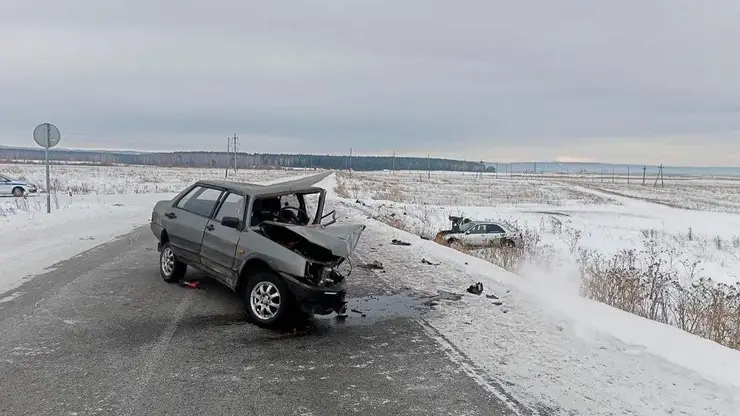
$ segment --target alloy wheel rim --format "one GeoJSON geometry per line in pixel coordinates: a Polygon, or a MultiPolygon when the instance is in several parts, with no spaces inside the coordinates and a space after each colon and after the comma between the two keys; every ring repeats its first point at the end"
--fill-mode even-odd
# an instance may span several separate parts
{"type": "Polygon", "coordinates": [[[274,318],[277,314],[281,305],[281,296],[279,290],[272,282],[266,281],[262,281],[255,285],[250,294],[250,306],[253,313],[261,320],[266,321],[274,318]]]}
{"type": "Polygon", "coordinates": [[[167,247],[162,254],[161,265],[163,273],[168,276],[172,274],[174,267],[174,255],[171,248],[167,247]]]}

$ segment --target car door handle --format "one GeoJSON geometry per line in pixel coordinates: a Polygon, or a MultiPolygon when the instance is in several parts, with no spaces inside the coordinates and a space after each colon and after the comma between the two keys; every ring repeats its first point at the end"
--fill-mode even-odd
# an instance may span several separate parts
{"type": "Polygon", "coordinates": [[[177,218],[176,214],[172,213],[166,213],[165,216],[166,217],[170,219],[172,219],[177,218]]]}
{"type": "Polygon", "coordinates": [[[211,231],[215,229],[215,226],[213,224],[209,224],[205,226],[206,230],[207,230],[211,231]]]}

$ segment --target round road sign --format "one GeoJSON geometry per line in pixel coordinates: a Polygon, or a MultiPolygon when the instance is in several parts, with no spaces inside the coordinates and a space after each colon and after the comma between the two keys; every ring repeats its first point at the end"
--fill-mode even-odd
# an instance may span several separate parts
{"type": "Polygon", "coordinates": [[[34,130],[33,137],[36,143],[42,147],[49,148],[56,146],[60,142],[61,136],[60,130],[54,125],[50,123],[42,123],[37,126],[34,130]]]}

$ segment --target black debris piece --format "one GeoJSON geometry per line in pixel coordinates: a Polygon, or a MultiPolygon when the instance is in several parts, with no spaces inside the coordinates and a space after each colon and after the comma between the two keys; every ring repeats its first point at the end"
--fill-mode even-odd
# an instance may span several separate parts
{"type": "Polygon", "coordinates": [[[395,213],[391,213],[390,215],[391,217],[395,217],[397,215],[395,213]]]}
{"type": "Polygon", "coordinates": [[[427,236],[422,236],[419,238],[426,240],[431,240],[431,238],[427,236]]]}
{"type": "Polygon", "coordinates": [[[492,299],[499,299],[496,295],[492,294],[488,294],[490,295],[486,295],[487,298],[492,299]]]}
{"type": "Polygon", "coordinates": [[[492,302],[494,304],[492,305],[501,306],[503,303],[501,301],[496,301],[492,302]]]}
{"type": "Polygon", "coordinates": [[[366,314],[359,310],[355,309],[351,309],[352,312],[359,314],[363,317],[366,317],[366,314]]]}
{"type": "Polygon", "coordinates": [[[425,264],[436,266],[440,265],[442,263],[438,262],[433,262],[428,260],[424,258],[422,258],[421,262],[425,264]]]}
{"type": "Polygon", "coordinates": [[[406,246],[410,246],[411,244],[407,242],[401,240],[393,239],[391,243],[394,245],[406,246]]]}
{"type": "Polygon", "coordinates": [[[480,281],[474,285],[472,285],[467,288],[467,292],[473,294],[478,295],[482,294],[483,290],[483,285],[480,281]]]}

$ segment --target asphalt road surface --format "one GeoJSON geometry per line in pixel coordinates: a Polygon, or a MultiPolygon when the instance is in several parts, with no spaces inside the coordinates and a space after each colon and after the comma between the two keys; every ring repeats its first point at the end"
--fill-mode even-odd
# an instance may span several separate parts
{"type": "MultiPolygon", "coordinates": [[[[351,277],[350,306],[366,315],[350,312],[343,324],[333,316],[313,318],[293,331],[266,331],[246,322],[243,300],[211,280],[202,280],[199,290],[164,283],[159,274],[155,240],[146,226],[124,237],[56,265],[54,270],[25,283],[0,305],[0,415],[176,415],[351,415],[510,415],[514,411],[452,359],[420,323],[421,302],[400,294],[391,295],[370,272],[356,268],[351,277]]],[[[189,271],[188,278],[203,279],[200,275],[189,271]]]]}

